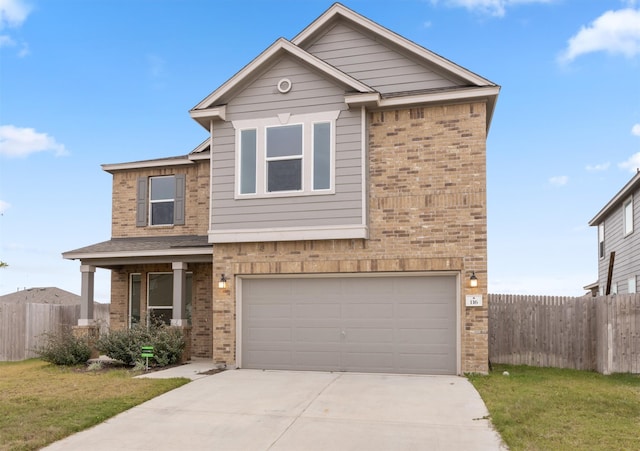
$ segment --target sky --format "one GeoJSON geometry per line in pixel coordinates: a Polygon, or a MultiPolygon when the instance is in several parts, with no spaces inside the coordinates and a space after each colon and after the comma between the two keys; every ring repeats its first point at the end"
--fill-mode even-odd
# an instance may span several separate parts
{"type": "MultiPolygon", "coordinates": [[[[111,177],[99,165],[187,154],[208,136],[206,131],[190,118],[188,111],[280,37],[291,39],[333,4],[323,0],[217,0],[0,0],[0,260],[10,266],[0,269],[0,295],[26,288],[54,286],[80,294],[80,262],[63,260],[61,253],[111,238],[111,177]]],[[[640,0],[343,0],[343,4],[371,20],[502,86],[487,142],[489,293],[574,296],[584,294],[583,286],[597,281],[597,231],[587,223],[631,178],[640,164],[640,0]]],[[[109,302],[109,271],[97,269],[95,299],[109,302]]]]}

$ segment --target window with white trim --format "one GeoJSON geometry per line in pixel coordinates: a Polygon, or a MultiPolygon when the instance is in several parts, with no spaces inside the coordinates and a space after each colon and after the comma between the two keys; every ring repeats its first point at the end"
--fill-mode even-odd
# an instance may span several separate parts
{"type": "Polygon", "coordinates": [[[173,225],[174,221],[175,189],[175,176],[150,177],[149,217],[150,219],[150,225],[173,225]]]}
{"type": "Polygon", "coordinates": [[[636,276],[632,276],[632,277],[628,279],[628,293],[633,294],[634,292],[635,294],[637,290],[636,283],[636,276]]]}
{"type": "Polygon", "coordinates": [[[604,222],[601,222],[603,223],[598,224],[598,248],[599,258],[604,258],[605,254],[605,241],[604,226],[604,222]]]}
{"type": "MultiPolygon", "coordinates": [[[[173,317],[173,273],[169,272],[164,273],[148,273],[147,293],[147,321],[158,321],[166,324],[170,324],[173,317]]],[[[185,305],[187,320],[191,325],[191,314],[192,296],[193,276],[193,272],[186,272],[186,288],[185,305]]]]}
{"type": "Polygon", "coordinates": [[[633,219],[633,197],[630,197],[624,204],[623,210],[624,234],[626,236],[632,233],[634,228],[633,219]]]}
{"type": "Polygon", "coordinates": [[[325,194],[334,193],[335,124],[340,111],[328,112],[296,115],[280,114],[276,117],[253,120],[232,121],[236,131],[236,198],[325,194]]]}

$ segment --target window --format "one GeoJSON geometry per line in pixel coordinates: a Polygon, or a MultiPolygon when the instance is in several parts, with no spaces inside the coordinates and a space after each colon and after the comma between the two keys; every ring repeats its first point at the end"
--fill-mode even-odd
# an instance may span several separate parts
{"type": "Polygon", "coordinates": [[[154,177],[150,178],[150,200],[149,204],[150,214],[150,225],[173,225],[174,221],[175,185],[175,176],[164,176],[162,177],[154,177]]]}
{"type": "Polygon", "coordinates": [[[598,239],[599,247],[598,245],[599,253],[599,258],[604,258],[605,252],[604,241],[605,243],[604,226],[604,222],[598,225],[598,239]]]}
{"type": "Polygon", "coordinates": [[[628,279],[628,293],[633,294],[631,293],[636,293],[636,277],[634,276],[628,279]]]}
{"type": "Polygon", "coordinates": [[[236,188],[237,196],[241,198],[246,196],[259,197],[324,194],[333,193],[334,186],[333,177],[335,138],[335,123],[340,111],[298,115],[281,114],[276,117],[257,120],[244,120],[232,122],[237,131],[236,188]]]}
{"type": "Polygon", "coordinates": [[[130,298],[129,307],[130,305],[129,326],[131,327],[132,325],[140,322],[140,313],[141,291],[141,274],[130,274],[130,287],[129,300],[130,298]]]}
{"type": "Polygon", "coordinates": [[[185,180],[186,178],[184,174],[175,174],[177,175],[150,177],[139,177],[137,185],[137,199],[136,226],[140,227],[151,226],[163,226],[184,225],[185,213],[184,215],[185,201],[185,180]]]}
{"type": "MultiPolygon", "coordinates": [[[[148,273],[148,280],[147,315],[148,320],[156,320],[166,324],[170,324],[173,317],[173,273],[148,273]]],[[[186,276],[186,316],[189,324],[191,324],[192,286],[193,282],[193,273],[187,271],[186,276]]]]}
{"type": "Polygon", "coordinates": [[[633,231],[633,198],[629,198],[624,204],[623,211],[624,221],[624,236],[631,234],[633,231]]]}

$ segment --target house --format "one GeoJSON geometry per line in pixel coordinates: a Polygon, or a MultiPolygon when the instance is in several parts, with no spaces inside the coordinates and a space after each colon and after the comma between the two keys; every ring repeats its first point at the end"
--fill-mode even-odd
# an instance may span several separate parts
{"type": "Polygon", "coordinates": [[[357,371],[444,374],[488,371],[486,168],[486,139],[499,91],[497,85],[336,3],[291,40],[280,38],[189,111],[209,137],[186,156],[102,166],[113,175],[113,228],[111,240],[62,254],[64,258],[80,260],[85,314],[78,326],[91,327],[89,307],[95,267],[112,269],[111,327],[124,327],[152,314],[190,333],[191,355],[242,368],[357,371]]]}
{"type": "Polygon", "coordinates": [[[640,207],[637,202],[640,197],[640,170],[631,179],[596,215],[588,224],[597,228],[598,246],[598,291],[600,295],[621,293],[637,293],[638,276],[640,272],[640,236],[635,230],[640,221],[640,207]]]}

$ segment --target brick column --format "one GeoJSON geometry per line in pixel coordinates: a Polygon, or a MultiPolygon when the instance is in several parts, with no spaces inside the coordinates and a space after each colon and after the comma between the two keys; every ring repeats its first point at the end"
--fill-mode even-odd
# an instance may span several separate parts
{"type": "Polygon", "coordinates": [[[171,326],[183,327],[188,326],[186,316],[186,276],[187,264],[183,262],[172,262],[173,278],[173,316],[171,320],[171,326]]]}

